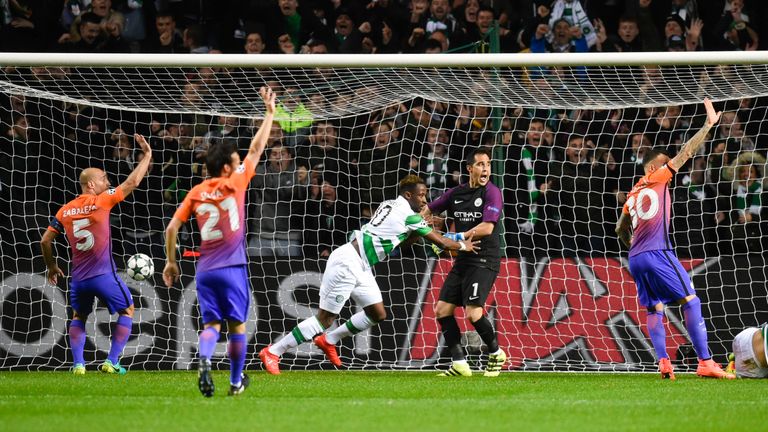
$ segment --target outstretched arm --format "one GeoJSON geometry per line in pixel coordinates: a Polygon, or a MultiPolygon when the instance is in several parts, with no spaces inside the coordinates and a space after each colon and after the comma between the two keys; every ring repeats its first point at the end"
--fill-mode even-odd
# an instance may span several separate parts
{"type": "Polygon", "coordinates": [[[136,189],[145,176],[148,170],[152,155],[152,150],[145,138],[139,134],[135,134],[134,137],[137,143],[139,143],[143,153],[143,158],[132,172],[120,186],[124,196],[130,195],[134,189],[136,189]]]}
{"type": "Polygon", "coordinates": [[[53,250],[52,243],[58,234],[55,232],[50,230],[46,230],[41,240],[41,246],[42,254],[48,270],[47,273],[47,279],[52,285],[56,285],[58,276],[65,276],[58,266],[55,258],[53,255],[53,250]]]}
{"type": "Polygon", "coordinates": [[[705,98],[704,103],[707,113],[707,119],[704,126],[689,140],[684,145],[680,151],[668,164],[676,171],[680,169],[689,159],[695,155],[703,144],[708,132],[719,120],[722,112],[716,112],[711,101],[707,98],[705,98]]]}
{"type": "Polygon", "coordinates": [[[269,87],[262,87],[260,90],[260,95],[265,104],[266,110],[266,115],[261,126],[252,140],[246,158],[251,160],[254,165],[258,164],[260,158],[263,153],[269,138],[274,117],[275,109],[275,95],[269,87]]]}
{"type": "Polygon", "coordinates": [[[631,231],[631,218],[627,213],[622,213],[618,221],[616,226],[615,231],[619,239],[627,248],[631,247],[632,236],[631,231]]]}
{"type": "Polygon", "coordinates": [[[472,252],[476,253],[480,248],[476,246],[481,242],[478,240],[473,240],[472,235],[471,235],[465,240],[458,241],[441,235],[434,230],[423,237],[443,249],[472,252]]]}

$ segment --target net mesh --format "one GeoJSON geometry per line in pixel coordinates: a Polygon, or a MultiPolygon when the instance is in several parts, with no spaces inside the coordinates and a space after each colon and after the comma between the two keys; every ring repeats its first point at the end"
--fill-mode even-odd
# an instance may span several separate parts
{"type": "MultiPolygon", "coordinates": [[[[208,146],[231,139],[244,151],[264,115],[257,89],[266,84],[278,92],[278,111],[267,154],[249,192],[247,240],[253,303],[247,327],[250,368],[260,367],[256,352],[316,312],[321,275],[329,252],[347,241],[348,233],[364,224],[381,201],[397,196],[396,183],[406,173],[418,173],[429,183],[431,199],[467,179],[461,163],[468,150],[486,145],[494,151],[493,181],[504,191],[503,265],[487,306],[513,370],[655,370],[655,359],[631,277],[613,229],[627,193],[642,172],[639,162],[646,149],[655,146],[677,151],[704,121],[703,97],[715,99],[724,116],[700,154],[682,169],[673,182],[672,241],[704,304],[712,350],[721,362],[731,339],[742,327],[767,321],[763,192],[766,141],[761,131],[766,117],[767,65],[746,65],[483,68],[128,68],[8,67],[0,71],[0,251],[2,255],[0,369],[66,368],[70,363],[66,328],[69,317],[65,280],[57,288],[46,284],[38,241],[51,215],[80,191],[76,179],[83,167],[105,168],[113,185],[125,180],[140,156],[132,134],[145,134],[154,150],[150,173],[135,193],[112,212],[112,251],[119,270],[135,252],[153,256],[158,272],[164,266],[163,229],[188,190],[204,178],[203,163],[208,146]]],[[[384,323],[341,344],[341,357],[350,368],[431,368],[450,359],[440,355],[442,344],[433,309],[452,262],[417,244],[375,268],[389,316],[384,323]]],[[[149,282],[127,280],[136,304],[133,333],[121,363],[134,369],[183,368],[194,366],[200,319],[194,292],[194,270],[199,234],[191,223],[180,231],[181,284],[165,290],[158,274],[149,282]]],[[[114,319],[101,304],[87,325],[86,361],[104,360],[114,319]]],[[[678,308],[667,309],[668,352],[682,368],[694,357],[678,308]]],[[[327,368],[320,352],[311,343],[285,355],[284,368],[327,368]]],[[[472,362],[481,366],[485,349],[474,330],[460,318],[464,344],[472,362]]],[[[66,273],[71,254],[61,236],[54,252],[66,273]]],[[[217,350],[218,367],[226,365],[225,331],[217,350]]],[[[342,321],[359,310],[352,305],[341,312],[342,321]]]]}

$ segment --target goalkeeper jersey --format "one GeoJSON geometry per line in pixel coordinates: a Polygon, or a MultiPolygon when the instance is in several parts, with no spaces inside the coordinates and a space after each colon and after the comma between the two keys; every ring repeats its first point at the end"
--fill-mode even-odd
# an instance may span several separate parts
{"type": "Polygon", "coordinates": [[[397,199],[385,201],[380,205],[368,223],[362,226],[360,230],[353,232],[358,244],[362,258],[370,267],[386,259],[393,250],[413,232],[421,236],[429,234],[432,230],[420,215],[412,210],[407,200],[400,195],[397,199]]]}

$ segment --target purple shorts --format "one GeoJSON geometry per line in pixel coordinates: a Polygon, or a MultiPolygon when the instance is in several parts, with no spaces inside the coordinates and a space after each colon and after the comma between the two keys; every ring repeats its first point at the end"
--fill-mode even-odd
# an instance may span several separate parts
{"type": "Polygon", "coordinates": [[[130,291],[122,279],[116,273],[108,273],[79,281],[74,281],[70,282],[70,306],[80,315],[85,316],[90,314],[93,310],[94,298],[98,298],[105,303],[108,309],[111,314],[124,310],[133,304],[133,300],[130,291]]]}
{"type": "Polygon", "coordinates": [[[196,286],[199,305],[204,324],[216,321],[228,320],[242,322],[247,320],[251,297],[249,288],[247,268],[245,265],[236,265],[196,273],[196,286]]]}
{"type": "Polygon", "coordinates": [[[635,281],[640,304],[649,309],[659,303],[668,304],[673,303],[695,293],[689,276],[673,252],[666,250],[653,250],[640,253],[629,258],[629,269],[635,281]]]}

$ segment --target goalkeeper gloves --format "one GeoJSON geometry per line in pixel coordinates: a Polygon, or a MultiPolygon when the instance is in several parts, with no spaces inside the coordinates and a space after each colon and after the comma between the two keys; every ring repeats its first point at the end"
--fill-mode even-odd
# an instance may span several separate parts
{"type": "Polygon", "coordinates": [[[449,232],[444,233],[444,237],[451,239],[455,241],[461,241],[465,240],[464,233],[461,232],[457,233],[449,232]]]}

